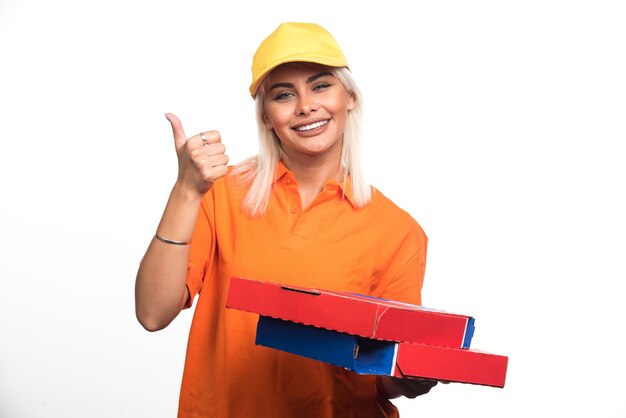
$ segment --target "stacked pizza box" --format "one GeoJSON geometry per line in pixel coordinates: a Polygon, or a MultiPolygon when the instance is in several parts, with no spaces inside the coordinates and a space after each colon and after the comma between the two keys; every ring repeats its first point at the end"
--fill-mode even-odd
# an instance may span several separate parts
{"type": "Polygon", "coordinates": [[[232,277],[229,285],[226,307],[258,314],[256,344],[311,358],[345,368],[360,374],[386,375],[402,378],[416,378],[504,387],[508,360],[506,356],[488,353],[470,348],[474,327],[474,317],[430,309],[416,305],[350,293],[308,288],[232,277]]]}

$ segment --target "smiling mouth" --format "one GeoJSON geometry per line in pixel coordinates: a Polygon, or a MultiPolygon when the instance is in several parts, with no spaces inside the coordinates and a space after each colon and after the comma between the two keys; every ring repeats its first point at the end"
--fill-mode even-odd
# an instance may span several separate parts
{"type": "Polygon", "coordinates": [[[324,120],[322,121],[314,122],[314,123],[306,125],[301,126],[294,128],[296,131],[303,132],[309,131],[320,127],[325,125],[330,121],[328,120],[324,120]]]}

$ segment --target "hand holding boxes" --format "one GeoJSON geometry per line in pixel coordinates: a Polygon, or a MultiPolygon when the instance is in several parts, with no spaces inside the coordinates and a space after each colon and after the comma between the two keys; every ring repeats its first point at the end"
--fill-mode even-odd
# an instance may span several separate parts
{"type": "Polygon", "coordinates": [[[290,286],[233,277],[229,285],[226,307],[260,314],[255,343],[265,346],[312,358],[346,368],[361,374],[371,374],[410,378],[421,378],[504,387],[508,357],[469,349],[474,331],[474,319],[468,316],[430,309],[415,305],[349,293],[290,286]]]}

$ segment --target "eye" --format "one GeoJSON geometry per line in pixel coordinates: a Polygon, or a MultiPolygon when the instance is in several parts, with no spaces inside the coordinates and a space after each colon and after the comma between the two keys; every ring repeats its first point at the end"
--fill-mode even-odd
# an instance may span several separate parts
{"type": "Polygon", "coordinates": [[[293,93],[285,91],[286,92],[280,92],[274,96],[274,100],[285,100],[294,95],[293,94],[293,93]]]}
{"type": "Polygon", "coordinates": [[[331,83],[327,82],[320,82],[316,84],[315,84],[313,88],[313,90],[317,90],[317,91],[326,89],[327,88],[331,86],[331,83]]]}

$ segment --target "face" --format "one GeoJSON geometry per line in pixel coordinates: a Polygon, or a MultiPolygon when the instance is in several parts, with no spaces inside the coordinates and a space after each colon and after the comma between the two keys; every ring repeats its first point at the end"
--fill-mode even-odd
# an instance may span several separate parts
{"type": "Polygon", "coordinates": [[[313,158],[326,157],[339,159],[341,155],[342,137],[348,114],[355,106],[354,98],[347,92],[339,80],[324,67],[315,64],[293,63],[280,66],[273,70],[266,81],[266,92],[263,104],[266,127],[275,131],[288,158],[313,158]]]}

